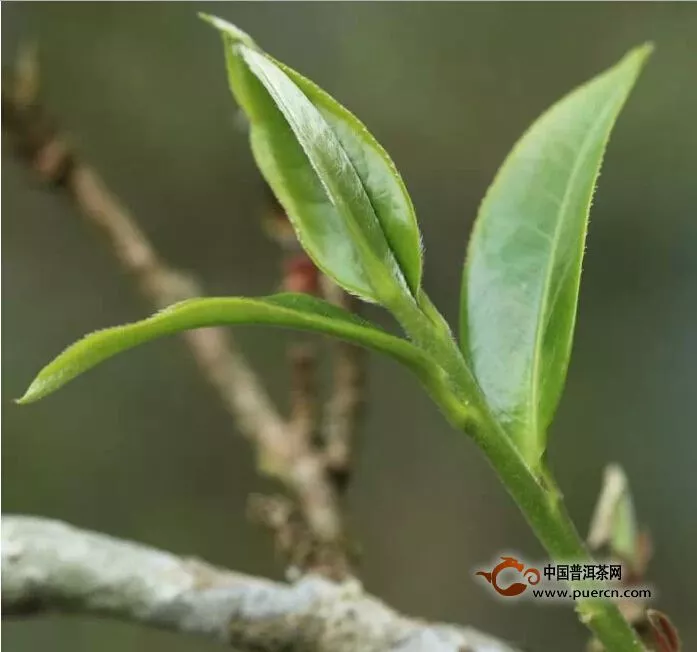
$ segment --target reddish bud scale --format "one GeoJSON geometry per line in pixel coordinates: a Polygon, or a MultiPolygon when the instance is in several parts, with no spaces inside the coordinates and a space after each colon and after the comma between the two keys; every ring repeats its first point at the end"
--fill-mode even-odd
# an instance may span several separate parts
{"type": "Polygon", "coordinates": [[[290,292],[296,292],[317,295],[319,291],[319,280],[320,272],[308,256],[302,253],[296,255],[290,256],[284,261],[283,268],[283,290],[290,292]]]}

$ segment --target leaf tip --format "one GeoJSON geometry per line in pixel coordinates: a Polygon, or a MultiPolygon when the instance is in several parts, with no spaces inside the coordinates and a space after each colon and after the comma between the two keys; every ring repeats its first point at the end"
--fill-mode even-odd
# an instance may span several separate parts
{"type": "Polygon", "coordinates": [[[645,58],[651,56],[655,49],[655,44],[651,41],[646,41],[635,49],[640,52],[642,57],[645,58]]]}
{"type": "Polygon", "coordinates": [[[13,402],[18,405],[26,405],[37,401],[46,394],[45,387],[45,383],[41,381],[37,376],[32,382],[21,397],[14,399],[13,402]]]}
{"type": "Polygon", "coordinates": [[[655,49],[653,42],[648,41],[630,50],[625,56],[621,62],[629,64],[637,70],[637,73],[643,68],[655,49]]]}
{"type": "Polygon", "coordinates": [[[216,16],[202,12],[198,12],[198,17],[212,26],[224,35],[228,37],[234,42],[240,42],[252,47],[255,46],[254,40],[245,32],[236,26],[229,22],[216,16]]]}

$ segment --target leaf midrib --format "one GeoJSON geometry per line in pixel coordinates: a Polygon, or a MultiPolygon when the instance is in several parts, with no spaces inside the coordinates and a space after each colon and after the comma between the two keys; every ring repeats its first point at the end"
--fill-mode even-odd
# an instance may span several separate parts
{"type": "MultiPolygon", "coordinates": [[[[354,242],[359,243],[364,255],[378,265],[382,265],[383,261],[377,257],[371,246],[364,241],[363,230],[360,225],[356,223],[352,216],[352,212],[345,204],[340,195],[325,179],[328,170],[320,170],[313,156],[309,153],[308,148],[304,142],[299,136],[293,123],[288,119],[287,114],[293,114],[284,98],[269,80],[269,88],[263,85],[279,107],[280,112],[297,139],[310,165],[314,170],[331,203],[344,218],[351,232],[354,236],[354,242]]],[[[341,152],[344,159],[343,163],[350,168],[362,192],[361,200],[369,207],[374,219],[376,229],[383,240],[386,254],[393,263],[392,267],[400,286],[413,295],[400,264],[393,252],[383,230],[380,219],[361,178],[339,138],[334,134],[332,128],[316,108],[319,117],[327,129],[333,136],[336,146],[341,152]]],[[[303,91],[287,74],[282,67],[277,66],[278,70],[289,80],[312,106],[312,102],[303,91]]],[[[277,65],[274,61],[267,57],[264,53],[256,52],[260,56],[265,58],[273,65],[277,65]]]]}

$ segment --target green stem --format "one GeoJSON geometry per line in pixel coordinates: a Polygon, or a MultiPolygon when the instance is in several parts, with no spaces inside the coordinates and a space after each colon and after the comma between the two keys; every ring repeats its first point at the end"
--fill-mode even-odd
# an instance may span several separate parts
{"type": "MultiPolygon", "coordinates": [[[[476,439],[505,486],[516,502],[539,540],[545,548],[554,562],[587,564],[594,563],[566,510],[562,497],[550,474],[538,479],[531,472],[507,435],[500,433],[500,426],[482,423],[481,435],[476,439]]],[[[615,604],[609,601],[586,598],[576,601],[576,607],[580,620],[589,627],[608,652],[639,652],[645,650],[634,630],[626,621],[615,604]]]]}
{"type": "MultiPolygon", "coordinates": [[[[444,378],[423,379],[428,391],[453,425],[474,438],[521,510],[536,535],[554,562],[589,564],[593,561],[566,510],[561,494],[550,474],[538,475],[530,469],[498,421],[491,413],[482,394],[444,320],[436,318],[437,312],[425,295],[420,301],[427,309],[427,315],[416,304],[396,306],[392,311],[415,343],[428,352],[444,371],[444,378]]],[[[613,601],[584,598],[575,602],[579,619],[590,628],[607,652],[644,652],[644,647],[613,601]]]]}

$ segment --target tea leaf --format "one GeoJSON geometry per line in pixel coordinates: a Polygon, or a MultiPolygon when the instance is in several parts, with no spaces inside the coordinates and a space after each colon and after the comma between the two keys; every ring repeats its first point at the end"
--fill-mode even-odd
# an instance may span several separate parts
{"type": "Polygon", "coordinates": [[[537,468],[546,445],[546,432],[561,396],[569,360],[577,306],[582,258],[592,194],[612,127],[652,48],[646,45],[630,52],[617,65],[570,93],[540,117],[514,147],[487,192],[476,221],[465,266],[461,302],[461,346],[492,409],[532,468],[537,468]]]}
{"type": "Polygon", "coordinates": [[[50,394],[92,367],[121,352],[155,339],[195,328],[244,324],[256,324],[282,326],[332,335],[387,354],[414,370],[424,370],[433,365],[422,353],[407,341],[391,335],[356,316],[324,301],[302,294],[280,294],[258,299],[238,298],[199,298],[177,303],[144,320],[91,333],[68,348],[39,372],[19,403],[30,403],[50,394]]]}
{"type": "Polygon", "coordinates": [[[344,288],[366,300],[389,306],[400,300],[415,301],[418,296],[422,270],[420,237],[411,200],[391,159],[367,130],[352,114],[316,85],[262,51],[238,29],[219,19],[206,17],[223,35],[231,90],[249,119],[252,149],[258,166],[289,216],[303,247],[322,270],[344,288]]]}

